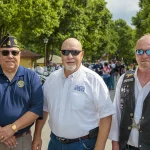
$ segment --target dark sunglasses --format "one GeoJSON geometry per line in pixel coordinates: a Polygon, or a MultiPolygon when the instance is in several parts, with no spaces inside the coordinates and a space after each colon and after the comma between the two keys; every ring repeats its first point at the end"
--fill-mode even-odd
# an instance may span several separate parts
{"type": "Polygon", "coordinates": [[[16,56],[21,52],[17,50],[9,50],[11,51],[7,50],[3,50],[1,51],[0,51],[3,57],[4,56],[8,56],[11,52],[11,55],[16,56]]]}
{"type": "Polygon", "coordinates": [[[139,49],[137,51],[136,49],[136,54],[139,55],[143,55],[145,52],[149,57],[150,55],[150,50],[144,50],[146,51],[139,49]]]}
{"type": "Polygon", "coordinates": [[[68,56],[70,52],[72,56],[75,56],[80,55],[78,54],[83,51],[78,50],[61,50],[61,52],[64,56],[68,56]]]}

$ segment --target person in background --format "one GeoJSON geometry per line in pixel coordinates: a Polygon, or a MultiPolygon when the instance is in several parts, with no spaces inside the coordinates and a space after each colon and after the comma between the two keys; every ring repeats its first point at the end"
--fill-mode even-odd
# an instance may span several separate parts
{"type": "Polygon", "coordinates": [[[93,67],[94,71],[102,77],[103,75],[103,65],[99,62],[102,60],[98,59],[100,60],[97,60],[97,62],[93,67]]]}
{"type": "Polygon", "coordinates": [[[120,76],[125,73],[126,69],[125,68],[124,62],[122,61],[121,60],[120,67],[120,71],[119,69],[120,75],[120,76]]]}
{"type": "Polygon", "coordinates": [[[48,150],[65,150],[63,149],[72,150],[104,150],[109,131],[111,124],[111,117],[115,112],[110,98],[108,89],[103,80],[98,74],[91,70],[81,64],[84,54],[81,43],[77,39],[73,38],[68,38],[62,44],[60,53],[61,53],[62,62],[64,67],[54,72],[49,76],[44,84],[43,91],[44,89],[44,120],[39,120],[36,124],[33,143],[33,150],[41,150],[41,143],[42,145],[41,135],[42,129],[45,122],[48,114],[50,119],[49,124],[51,130],[50,141],[48,146],[48,150]]]}
{"type": "Polygon", "coordinates": [[[23,67],[19,65],[20,63],[20,56],[21,52],[19,46],[15,37],[10,35],[5,35],[0,41],[0,58],[1,62],[0,71],[0,150],[7,150],[11,148],[14,150],[31,150],[32,139],[31,134],[30,128],[37,119],[41,119],[43,116],[43,96],[42,87],[38,75],[33,71],[29,69],[23,67]]]}
{"type": "Polygon", "coordinates": [[[134,63],[133,65],[133,69],[135,72],[136,68],[136,63],[134,63]]]}
{"type": "Polygon", "coordinates": [[[109,137],[112,141],[112,150],[150,150],[150,116],[149,118],[150,112],[150,34],[146,35],[145,35],[138,40],[136,44],[136,60],[138,64],[138,68],[136,68],[135,72],[130,71],[122,75],[119,80],[116,88],[116,92],[114,101],[114,105],[117,113],[113,115],[113,119],[110,134],[109,132],[109,137]]]}
{"type": "Polygon", "coordinates": [[[114,90],[115,86],[114,78],[115,68],[115,64],[113,60],[112,60],[110,64],[111,71],[110,72],[110,89],[113,90],[114,90]]]}
{"type": "Polygon", "coordinates": [[[106,84],[109,90],[110,90],[110,75],[111,69],[108,63],[106,62],[104,63],[103,72],[103,77],[104,81],[106,84]]]}
{"type": "Polygon", "coordinates": [[[117,61],[115,63],[115,70],[114,68],[115,74],[114,73],[116,81],[118,80],[118,76],[120,68],[120,63],[121,62],[117,61]]]}

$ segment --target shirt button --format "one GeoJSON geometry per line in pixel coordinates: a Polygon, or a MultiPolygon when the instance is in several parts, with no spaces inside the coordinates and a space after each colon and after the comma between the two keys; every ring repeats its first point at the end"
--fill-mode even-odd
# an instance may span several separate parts
{"type": "Polygon", "coordinates": [[[142,130],[139,131],[142,132],[142,130]]]}
{"type": "Polygon", "coordinates": [[[139,147],[142,147],[140,144],[139,147]]]}
{"type": "Polygon", "coordinates": [[[144,117],[141,118],[144,119],[144,117]]]}
{"type": "Polygon", "coordinates": [[[131,127],[129,125],[128,130],[131,130],[131,127]]]}

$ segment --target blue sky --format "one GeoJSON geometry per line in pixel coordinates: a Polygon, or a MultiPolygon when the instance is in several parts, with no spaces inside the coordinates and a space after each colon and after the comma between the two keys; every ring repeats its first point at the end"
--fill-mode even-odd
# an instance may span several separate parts
{"type": "Polygon", "coordinates": [[[126,20],[126,22],[129,24],[127,25],[131,25],[131,19],[133,15],[134,17],[139,10],[139,8],[138,4],[139,0],[105,0],[108,4],[107,3],[107,7],[113,15],[113,19],[115,20],[120,18],[126,20]]]}

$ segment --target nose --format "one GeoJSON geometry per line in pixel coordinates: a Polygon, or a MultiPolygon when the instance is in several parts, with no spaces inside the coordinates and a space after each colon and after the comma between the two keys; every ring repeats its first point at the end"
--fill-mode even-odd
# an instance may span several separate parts
{"type": "Polygon", "coordinates": [[[68,56],[69,58],[73,58],[72,53],[71,55],[71,51],[68,56]]]}
{"type": "Polygon", "coordinates": [[[9,52],[8,57],[13,57],[12,52],[9,52]]]}
{"type": "Polygon", "coordinates": [[[147,58],[148,56],[145,51],[143,55],[142,56],[142,57],[147,58]]]}

